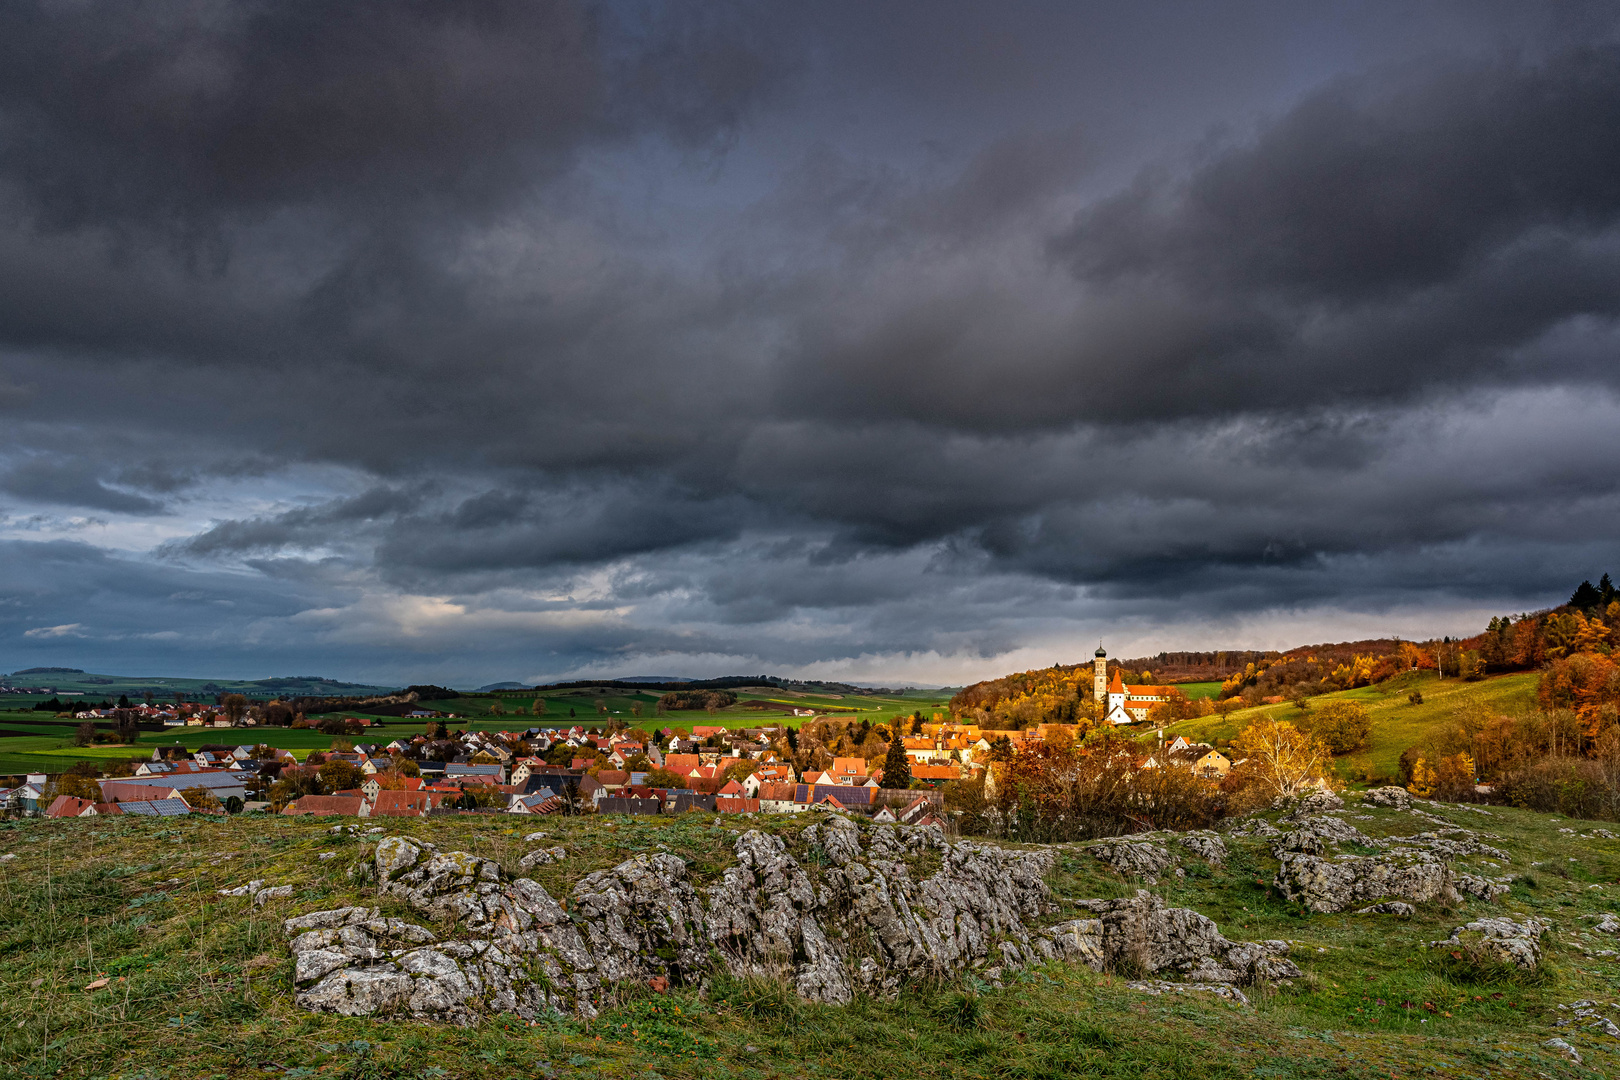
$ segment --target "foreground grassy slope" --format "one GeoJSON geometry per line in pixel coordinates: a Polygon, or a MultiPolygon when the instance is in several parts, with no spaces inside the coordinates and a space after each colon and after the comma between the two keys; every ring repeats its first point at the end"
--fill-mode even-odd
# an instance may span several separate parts
{"type": "MultiPolygon", "coordinates": [[[[290,963],[278,926],[285,915],[376,899],[349,881],[348,868],[369,856],[370,844],[309,820],[127,819],[11,822],[0,830],[0,881],[0,1077],[254,1077],[455,1080],[509,1076],[662,1077],[1203,1077],[1580,1076],[1620,1074],[1620,1057],[1594,1034],[1569,1035],[1587,1058],[1580,1070],[1544,1047],[1560,1002],[1620,997],[1620,965],[1582,952],[1615,944],[1588,931],[1595,912],[1615,909],[1620,841],[1581,839],[1556,819],[1519,811],[1436,808],[1443,816],[1499,836],[1523,878],[1501,905],[1429,906],[1408,923],[1370,916],[1305,916],[1266,888],[1276,865],[1259,845],[1237,841],[1224,868],[1187,860],[1187,878],[1158,887],[1168,902],[1204,910],[1233,938],[1289,938],[1306,977],[1293,987],[1256,990],[1247,1009],[1197,997],[1146,998],[1116,978],[1058,964],[1027,973],[1003,990],[968,982],[913,987],[894,1002],[862,999],[848,1009],[803,1005],[771,986],[715,979],[706,997],[687,987],[662,996],[626,987],[618,1005],[590,1023],[561,1019],[535,1027],[495,1021],[467,1030],[306,1014],[291,1006],[290,963]],[[1444,973],[1422,942],[1442,937],[1462,919],[1504,911],[1548,917],[1556,924],[1543,979],[1473,983],[1444,973]],[[301,886],[296,898],[258,910],[214,891],[253,878],[301,886]],[[83,989],[104,973],[112,982],[102,990],[83,989]]],[[[669,819],[579,819],[522,823],[569,848],[568,861],[542,869],[542,883],[559,896],[585,873],[661,846],[686,857],[699,877],[717,875],[729,862],[736,833],[746,827],[799,830],[803,819],[724,819],[695,814],[669,819]]],[[[401,832],[501,860],[510,869],[527,848],[507,819],[466,817],[394,824],[401,832]]],[[[1059,897],[1112,896],[1131,889],[1078,847],[1062,855],[1052,886],[1059,897]]],[[[1411,816],[1378,811],[1354,823],[1373,835],[1429,827],[1411,816]]]]}
{"type": "MultiPolygon", "coordinates": [[[[1484,707],[1507,714],[1534,707],[1538,675],[1534,673],[1500,676],[1474,682],[1452,678],[1442,679],[1427,671],[1395,678],[1381,685],[1331,693],[1310,699],[1313,707],[1338,698],[1357,701],[1367,706],[1373,718],[1372,743],[1367,750],[1339,759],[1340,772],[1352,779],[1396,776],[1401,752],[1419,743],[1434,726],[1447,724],[1461,709],[1484,707]],[[1422,703],[1413,705],[1407,698],[1414,689],[1422,694],[1422,703]]],[[[1299,721],[1301,712],[1292,704],[1285,703],[1240,710],[1227,715],[1193,719],[1169,726],[1166,731],[1206,741],[1231,738],[1254,719],[1265,716],[1281,720],[1299,721]]]]}

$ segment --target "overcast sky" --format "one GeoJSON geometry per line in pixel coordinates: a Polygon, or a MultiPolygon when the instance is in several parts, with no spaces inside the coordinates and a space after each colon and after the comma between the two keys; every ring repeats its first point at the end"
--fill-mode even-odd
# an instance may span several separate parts
{"type": "Polygon", "coordinates": [[[1549,606],[1620,559],[1620,21],[1612,4],[1492,2],[747,2],[0,0],[0,670],[56,664],[117,673],[244,677],[315,674],[388,683],[747,673],[944,685],[1087,656],[1101,638],[1114,654],[1476,632],[1492,614],[1549,606]]]}

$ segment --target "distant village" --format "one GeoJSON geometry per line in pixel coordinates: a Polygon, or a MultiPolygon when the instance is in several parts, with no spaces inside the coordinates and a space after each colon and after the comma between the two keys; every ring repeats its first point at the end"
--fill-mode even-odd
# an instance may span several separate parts
{"type": "MultiPolygon", "coordinates": [[[[0,812],[56,818],[127,814],[157,816],[218,812],[370,818],[474,813],[647,815],[699,811],[727,814],[832,811],[912,824],[942,823],[945,785],[984,778],[994,787],[988,765],[1050,743],[1073,743],[1084,731],[1076,724],[1047,723],[1020,730],[998,730],[950,720],[943,714],[896,721],[906,772],[898,786],[884,786],[885,764],[898,769],[898,759],[831,755],[826,767],[797,770],[792,760],[796,734],[783,724],[733,730],[722,726],[662,727],[655,733],[618,724],[450,733],[443,713],[421,708],[406,715],[424,722],[424,732],[382,743],[363,741],[374,721],[361,717],[325,717],[314,727],[335,736],[331,751],[312,751],[304,758],[259,742],[159,746],[140,764],[120,762],[111,776],[82,761],[61,778],[32,773],[18,787],[0,790],[0,812]]],[[[123,702],[114,707],[74,712],[77,719],[241,730],[257,727],[256,713],[191,703],[123,702]]],[[[1100,647],[1095,660],[1094,699],[1107,724],[1139,724],[1165,697],[1165,687],[1124,683],[1100,647]]],[[[1156,750],[1144,753],[1140,767],[1181,766],[1211,781],[1225,776],[1233,764],[1222,751],[1178,737],[1166,744],[1162,738],[1156,750]]]]}

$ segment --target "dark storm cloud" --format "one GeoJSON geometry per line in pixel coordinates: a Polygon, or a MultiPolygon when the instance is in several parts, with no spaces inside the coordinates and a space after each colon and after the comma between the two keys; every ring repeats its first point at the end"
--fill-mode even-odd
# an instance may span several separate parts
{"type": "Polygon", "coordinates": [[[188,221],[222,210],[271,211],[281,206],[337,201],[349,213],[388,213],[426,198],[445,197],[464,207],[504,195],[562,167],[580,143],[620,130],[659,124],[698,144],[735,125],[769,73],[747,42],[731,39],[721,5],[708,19],[648,14],[569,0],[362,0],[337,6],[304,0],[280,4],[148,2],[136,3],[13,3],[0,12],[0,110],[4,117],[5,173],[20,183],[49,222],[64,226],[112,219],[147,226],[188,221]]]}
{"type": "Polygon", "coordinates": [[[41,503],[91,508],[129,514],[163,512],[163,503],[150,498],[110,487],[100,478],[104,468],[97,463],[81,459],[61,459],[37,455],[22,461],[0,474],[0,491],[41,503]]]}
{"type": "MultiPolygon", "coordinates": [[[[1090,204],[1048,242],[1048,251],[1075,274],[1076,290],[1067,298],[1040,297],[1045,318],[1031,319],[1031,291],[987,276],[958,275],[922,292],[892,287],[886,304],[851,295],[847,307],[808,321],[786,391],[837,412],[941,419],[986,430],[1094,422],[1147,421],[1412,398],[1447,383],[1541,383],[1570,375],[1614,385],[1614,365],[1589,365],[1580,373],[1537,357],[1538,340],[1574,319],[1612,320],[1620,311],[1620,142],[1620,48],[1604,47],[1557,52],[1537,60],[1449,61],[1335,82],[1244,139],[1225,139],[1191,159],[1151,166],[1120,193],[1090,204]]],[[[962,256],[954,246],[925,250],[933,235],[908,222],[885,247],[918,246],[912,261],[962,256]]],[[[994,210],[982,197],[957,212],[964,221],[994,210]]]]}
{"type": "Polygon", "coordinates": [[[1620,524],[1614,360],[1620,329],[1620,66],[1612,13],[1597,5],[1335,5],[838,4],[794,9],[564,0],[369,3],[15,4],[0,7],[0,518],[12,535],[93,537],[100,547],[17,543],[0,629],[11,643],[177,641],[227,657],[335,657],[359,674],[443,661],[443,678],[532,676],[664,656],[814,665],[906,653],[995,657],[1103,624],[1174,628],[1257,612],[1521,603],[1598,572],[1620,524]]]}

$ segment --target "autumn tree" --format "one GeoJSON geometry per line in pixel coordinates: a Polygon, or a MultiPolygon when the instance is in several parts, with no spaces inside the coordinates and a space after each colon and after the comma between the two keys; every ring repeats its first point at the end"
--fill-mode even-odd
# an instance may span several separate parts
{"type": "Polygon", "coordinates": [[[248,709],[248,700],[243,694],[226,694],[220,699],[219,703],[221,710],[233,726],[241,721],[248,709]]]}
{"type": "Polygon", "coordinates": [[[221,803],[209,788],[198,785],[181,790],[181,796],[190,807],[216,813],[222,809],[221,803]]]}
{"type": "Polygon", "coordinates": [[[45,795],[51,798],[61,795],[67,795],[98,803],[102,798],[100,786],[93,777],[69,772],[59,777],[45,789],[45,795]]]}
{"type": "Polygon", "coordinates": [[[1407,790],[1414,794],[1425,798],[1433,795],[1437,778],[1435,771],[1428,764],[1427,759],[1423,756],[1418,756],[1412,765],[1411,778],[1407,786],[1407,790]]]}
{"type": "Polygon", "coordinates": [[[687,786],[686,779],[667,769],[659,767],[652,770],[647,774],[647,784],[652,787],[659,788],[683,788],[687,786]]]}
{"type": "Polygon", "coordinates": [[[91,745],[95,738],[95,723],[91,720],[87,720],[80,723],[76,729],[74,742],[76,746],[83,747],[91,745]]]}
{"type": "Polygon", "coordinates": [[[1334,700],[1314,711],[1305,723],[1308,732],[1321,741],[1333,755],[1340,755],[1364,749],[1370,744],[1372,729],[1371,715],[1365,705],[1359,702],[1344,700],[1334,700]]]}
{"type": "Polygon", "coordinates": [[[352,789],[359,785],[363,775],[360,768],[340,758],[331,758],[319,766],[318,773],[322,785],[333,792],[352,789]]]}
{"type": "Polygon", "coordinates": [[[1243,769],[1275,796],[1290,797],[1299,795],[1324,779],[1331,755],[1323,743],[1289,722],[1265,718],[1257,720],[1244,729],[1233,742],[1234,754],[1247,760],[1243,769]]]}
{"type": "Polygon", "coordinates": [[[1436,797],[1450,801],[1459,801],[1471,795],[1475,784],[1475,762],[1465,751],[1439,759],[1434,770],[1433,791],[1436,797]]]}
{"type": "Polygon", "coordinates": [[[758,770],[758,763],[750,759],[744,758],[733,763],[726,768],[721,775],[721,779],[728,781],[734,780],[740,783],[758,770]]]}

